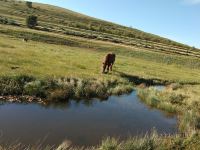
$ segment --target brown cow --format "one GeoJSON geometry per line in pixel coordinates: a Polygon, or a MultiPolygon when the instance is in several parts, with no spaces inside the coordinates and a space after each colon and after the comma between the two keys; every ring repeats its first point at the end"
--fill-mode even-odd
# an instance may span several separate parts
{"type": "Polygon", "coordinates": [[[112,68],[114,64],[116,56],[114,53],[108,53],[105,58],[103,62],[103,69],[102,73],[109,73],[107,72],[112,71],[112,68]]]}

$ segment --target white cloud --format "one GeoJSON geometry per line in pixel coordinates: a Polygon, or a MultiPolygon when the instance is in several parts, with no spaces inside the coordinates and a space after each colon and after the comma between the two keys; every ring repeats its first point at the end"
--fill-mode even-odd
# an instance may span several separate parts
{"type": "Polygon", "coordinates": [[[200,0],[184,0],[184,3],[193,5],[198,4],[200,4],[200,0]]]}

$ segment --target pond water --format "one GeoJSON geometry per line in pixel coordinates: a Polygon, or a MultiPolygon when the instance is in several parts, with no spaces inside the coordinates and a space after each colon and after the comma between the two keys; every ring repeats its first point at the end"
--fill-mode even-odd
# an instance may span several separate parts
{"type": "Polygon", "coordinates": [[[102,101],[95,99],[88,101],[71,101],[66,104],[54,105],[46,107],[36,104],[6,104],[0,105],[0,142],[3,143],[19,141],[25,144],[32,144],[42,140],[44,144],[60,144],[66,140],[72,141],[73,145],[86,146],[97,145],[105,137],[110,136],[119,137],[122,139],[137,135],[141,135],[151,131],[155,127],[159,134],[173,134],[177,132],[176,124],[177,122],[176,117],[168,117],[163,113],[154,109],[150,109],[142,103],[141,103],[136,94],[136,91],[131,94],[118,97],[112,96],[107,101],[102,101]]]}

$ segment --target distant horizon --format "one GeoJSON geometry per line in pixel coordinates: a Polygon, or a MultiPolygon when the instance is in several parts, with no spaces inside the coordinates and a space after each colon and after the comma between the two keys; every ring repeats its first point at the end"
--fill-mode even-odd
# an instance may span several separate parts
{"type": "Polygon", "coordinates": [[[105,4],[106,0],[102,0],[101,2],[92,0],[85,0],[89,2],[83,2],[79,0],[54,1],[48,0],[31,0],[32,2],[36,2],[40,3],[53,5],[74,11],[94,18],[99,19],[117,24],[124,26],[129,27],[136,29],[162,37],[184,44],[195,47],[200,49],[200,37],[199,39],[200,31],[200,17],[198,20],[198,16],[200,16],[199,8],[200,11],[200,0],[176,0],[180,2],[174,4],[171,0],[169,0],[169,3],[163,2],[164,4],[158,2],[160,0],[155,0],[151,3],[146,0],[142,0],[139,3],[138,0],[134,0],[134,2],[130,0],[124,0],[128,3],[115,2],[113,5],[110,1],[105,4]],[[132,7],[127,3],[134,4],[140,6],[141,4],[145,7],[135,7],[132,13],[132,7]],[[165,13],[165,19],[160,15],[165,13]],[[105,5],[103,11],[101,5],[105,5]],[[166,12],[167,12],[172,15],[167,15],[166,12]],[[117,9],[121,9],[121,11],[117,11],[117,9]],[[156,7],[154,2],[157,2],[156,7]],[[171,12],[166,10],[171,9],[171,12]],[[113,7],[112,11],[109,9],[113,7]],[[138,21],[132,21],[136,19],[138,21]],[[159,5],[163,5],[159,7],[159,5]],[[183,10],[187,10],[186,12],[183,10]],[[130,18],[134,18],[133,20],[130,18]],[[122,7],[125,6],[125,8],[122,7]]]}

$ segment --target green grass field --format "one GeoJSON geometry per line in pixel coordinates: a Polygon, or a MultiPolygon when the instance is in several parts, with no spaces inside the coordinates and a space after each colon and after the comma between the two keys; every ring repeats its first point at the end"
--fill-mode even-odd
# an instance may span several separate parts
{"type": "Polygon", "coordinates": [[[138,94],[143,102],[150,106],[164,111],[170,113],[175,113],[179,119],[179,128],[182,134],[175,136],[167,136],[160,137],[155,134],[150,137],[140,138],[134,138],[127,141],[119,141],[116,139],[108,139],[103,141],[101,145],[91,149],[113,150],[134,149],[198,149],[199,134],[200,126],[200,67],[200,50],[163,38],[134,29],[125,27],[86,16],[67,10],[52,6],[34,3],[34,9],[28,9],[23,2],[7,0],[7,1],[0,0],[0,18],[5,17],[17,22],[20,26],[4,24],[0,24],[0,95],[27,95],[40,97],[48,99],[52,102],[72,98],[89,98],[94,97],[105,98],[110,95],[127,93],[134,89],[139,89],[138,94]],[[113,71],[108,74],[101,74],[103,57],[109,52],[114,52],[117,56],[113,71]],[[35,29],[30,29],[25,26],[25,20],[26,16],[34,13],[39,17],[39,26],[35,29]],[[141,88],[143,83],[149,85],[161,84],[169,86],[163,91],[158,91],[151,87],[141,88]],[[107,28],[110,30],[95,29],[91,26],[91,22],[93,25],[100,24],[103,28],[107,28]],[[29,38],[28,42],[23,42],[23,38],[29,38]],[[68,18],[62,23],[63,18],[68,18]],[[48,28],[48,32],[43,30],[48,28]],[[113,28],[113,32],[108,32],[113,28]]]}
{"type": "MultiPolygon", "coordinates": [[[[176,54],[168,54],[125,45],[102,41],[84,39],[80,37],[66,36],[57,34],[18,27],[14,27],[5,25],[1,25],[0,50],[0,74],[1,78],[0,85],[1,94],[8,92],[10,94],[28,94],[41,97],[46,96],[46,91],[42,88],[48,84],[47,79],[56,79],[54,83],[60,82],[59,78],[71,78],[70,80],[74,78],[83,79],[77,87],[75,93],[68,93],[73,86],[65,85],[63,81],[59,84],[58,89],[49,87],[51,93],[46,97],[53,102],[69,98],[101,97],[108,94],[120,94],[130,92],[134,84],[145,83],[150,80],[166,81],[172,83],[181,84],[176,88],[171,88],[163,92],[158,92],[150,89],[141,89],[139,94],[147,105],[172,113],[176,113],[180,119],[178,126],[183,135],[161,137],[155,134],[149,137],[139,137],[120,142],[116,139],[107,139],[103,141],[101,145],[89,149],[115,150],[120,149],[170,149],[174,148],[191,149],[198,149],[198,142],[194,142],[199,139],[199,104],[200,72],[199,70],[200,66],[199,59],[191,56],[184,56],[176,54]],[[101,74],[102,60],[106,54],[111,51],[116,53],[117,57],[113,72],[108,74],[101,74]],[[13,77],[19,77],[23,75],[36,78],[36,81],[22,84],[22,90],[19,84],[12,80],[13,77]],[[93,90],[87,87],[91,85],[96,87],[100,86],[98,94],[96,93],[97,89],[93,90]],[[30,39],[27,43],[22,40],[27,35],[31,35],[30,39]],[[4,81],[5,77],[11,77],[11,80],[4,81]],[[89,80],[97,80],[90,83],[89,80]]],[[[11,145],[1,148],[5,149],[14,148],[19,149],[23,147],[29,148],[26,146],[18,144],[16,145],[11,145]]],[[[32,149],[38,149],[38,146],[33,146],[32,149]]],[[[82,149],[80,148],[70,148],[73,149],[82,149]]]]}
{"type": "MultiPolygon", "coordinates": [[[[16,75],[25,74],[40,77],[52,76],[61,77],[65,76],[69,77],[92,78],[108,78],[112,77],[121,78],[120,72],[132,76],[137,76],[141,78],[149,79],[153,78],[157,79],[166,80],[173,82],[190,83],[200,83],[199,73],[200,63],[197,58],[190,57],[167,54],[129,47],[108,42],[101,42],[94,40],[87,41],[82,38],[70,37],[70,39],[80,43],[77,47],[64,45],[58,43],[48,44],[46,41],[40,42],[40,37],[34,41],[23,42],[22,39],[14,36],[9,36],[3,33],[0,39],[0,51],[1,53],[0,58],[1,64],[0,62],[1,75],[16,75]],[[112,75],[102,75],[101,73],[102,61],[106,53],[111,51],[115,52],[117,55],[117,60],[112,75]],[[10,69],[13,67],[20,67],[17,69],[10,69]]],[[[42,34],[42,32],[29,29],[25,29],[27,32],[32,33],[42,34]]],[[[11,28],[3,25],[1,25],[1,30],[11,28]]],[[[19,33],[24,30],[20,28],[15,28],[19,33]]],[[[43,33],[47,35],[52,36],[52,33],[43,33]]],[[[68,35],[61,38],[68,39],[68,35]]]]}
{"type": "Polygon", "coordinates": [[[38,24],[37,29],[40,30],[57,33],[64,35],[71,35],[91,39],[95,39],[103,41],[108,41],[116,43],[120,43],[125,45],[134,46],[140,48],[145,48],[152,51],[159,51],[165,53],[178,54],[180,55],[191,56],[199,58],[200,54],[199,49],[183,44],[161,37],[132,28],[127,27],[119,25],[106,21],[94,18],[78,13],[62,8],[45,4],[33,3],[32,8],[28,8],[25,2],[21,1],[9,0],[0,0],[0,24],[10,24],[19,26],[24,27],[26,26],[25,21],[27,16],[34,15],[38,17],[38,24]]]}

